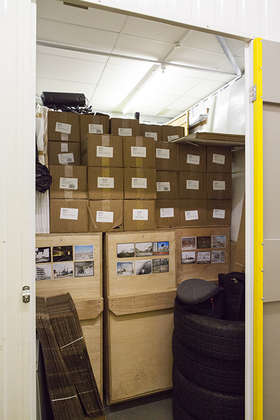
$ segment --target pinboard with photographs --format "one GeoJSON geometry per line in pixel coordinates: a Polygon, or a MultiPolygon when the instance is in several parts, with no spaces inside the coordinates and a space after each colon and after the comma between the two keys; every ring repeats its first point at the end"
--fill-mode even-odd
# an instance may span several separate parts
{"type": "Polygon", "coordinates": [[[119,233],[108,233],[106,236],[106,281],[108,293],[111,296],[115,294],[125,294],[129,293],[170,289],[176,287],[175,272],[175,231],[170,230],[166,231],[155,231],[136,233],[131,232],[119,233]]]}
{"type": "Polygon", "coordinates": [[[226,227],[211,227],[207,228],[184,228],[176,230],[176,266],[177,284],[189,278],[200,278],[206,280],[214,281],[218,280],[218,274],[222,272],[228,272],[230,267],[230,229],[226,227]]]}

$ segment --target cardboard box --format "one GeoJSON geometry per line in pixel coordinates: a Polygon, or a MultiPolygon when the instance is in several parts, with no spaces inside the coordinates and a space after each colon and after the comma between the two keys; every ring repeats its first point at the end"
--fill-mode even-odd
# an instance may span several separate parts
{"type": "Polygon", "coordinates": [[[162,138],[164,142],[168,142],[185,136],[185,131],[184,127],[178,126],[165,125],[163,126],[162,127],[162,138]]]}
{"type": "Polygon", "coordinates": [[[148,230],[155,229],[156,225],[155,220],[155,200],[124,200],[124,230],[129,231],[148,230]]]}
{"type": "Polygon", "coordinates": [[[179,169],[179,165],[178,160],[179,157],[178,152],[178,145],[176,144],[170,144],[163,142],[159,142],[161,143],[156,143],[155,147],[156,149],[155,153],[156,159],[156,169],[158,170],[162,170],[175,171],[179,169]]]}
{"type": "Polygon", "coordinates": [[[48,141],[48,165],[80,165],[80,143],[74,142],[64,142],[48,141]]]}
{"type": "Polygon", "coordinates": [[[101,114],[98,113],[93,115],[87,114],[81,114],[80,117],[80,127],[81,139],[86,139],[89,133],[90,134],[97,134],[101,135],[105,134],[109,134],[109,115],[101,114]]]}
{"type": "Polygon", "coordinates": [[[50,229],[51,233],[88,233],[88,200],[56,199],[50,199],[50,229]]]}
{"type": "Polygon", "coordinates": [[[177,199],[178,195],[178,176],[177,172],[165,171],[156,171],[156,188],[157,194],[156,192],[157,199],[177,199]]]}
{"type": "Polygon", "coordinates": [[[80,142],[80,123],[79,114],[68,112],[60,112],[48,110],[48,140],[55,141],[61,141],[66,142],[64,141],[80,142]]]}
{"type": "Polygon", "coordinates": [[[208,173],[207,176],[207,198],[210,199],[227,200],[231,200],[232,196],[232,174],[222,173],[208,173]]]}
{"type": "Polygon", "coordinates": [[[59,165],[55,166],[51,165],[49,168],[52,178],[52,182],[50,190],[50,198],[81,199],[88,199],[87,174],[87,166],[81,166],[59,165]]]}
{"type": "Polygon", "coordinates": [[[137,136],[140,134],[139,121],[135,119],[112,118],[111,118],[110,121],[110,131],[112,135],[119,136],[127,137],[130,136],[137,136]]]}
{"type": "Polygon", "coordinates": [[[180,201],[172,199],[174,200],[156,200],[156,223],[157,227],[162,228],[170,228],[180,226],[179,220],[180,214],[179,202],[180,201]]]}
{"type": "Polygon", "coordinates": [[[179,198],[197,199],[204,199],[207,197],[206,180],[206,174],[202,173],[194,172],[179,172],[179,198]]]}
{"type": "Polygon", "coordinates": [[[81,144],[81,158],[82,164],[90,166],[99,167],[123,167],[123,146],[122,137],[107,135],[99,135],[89,134],[86,139],[82,139],[81,144]]]}
{"type": "Polygon", "coordinates": [[[123,140],[124,167],[138,168],[155,168],[155,143],[150,141],[150,139],[145,138],[141,136],[137,136],[135,137],[124,137],[123,140]]]}
{"type": "Polygon", "coordinates": [[[119,231],[123,231],[123,200],[95,200],[93,201],[89,201],[89,232],[100,232],[119,231]]]}
{"type": "Polygon", "coordinates": [[[232,171],[232,156],[231,147],[211,146],[207,146],[207,172],[219,173],[220,172],[227,173],[231,173],[232,171]]]}
{"type": "Polygon", "coordinates": [[[198,145],[182,144],[178,145],[179,150],[178,152],[180,169],[184,171],[197,172],[206,172],[206,147],[202,145],[198,145]]]}
{"type": "Polygon", "coordinates": [[[123,199],[123,168],[88,167],[88,195],[89,199],[94,200],[108,200],[112,199],[119,200],[123,199]]]}
{"type": "Polygon", "coordinates": [[[162,126],[160,125],[156,125],[140,124],[140,135],[144,137],[152,139],[155,141],[162,141],[162,126]]]}
{"type": "Polygon", "coordinates": [[[124,199],[156,199],[156,169],[138,168],[124,168],[124,199]]]}
{"type": "Polygon", "coordinates": [[[207,225],[207,200],[179,200],[180,215],[179,216],[179,226],[203,226],[207,225]]]}
{"type": "Polygon", "coordinates": [[[232,204],[231,200],[207,200],[207,224],[210,225],[231,225],[231,214],[232,204]]]}

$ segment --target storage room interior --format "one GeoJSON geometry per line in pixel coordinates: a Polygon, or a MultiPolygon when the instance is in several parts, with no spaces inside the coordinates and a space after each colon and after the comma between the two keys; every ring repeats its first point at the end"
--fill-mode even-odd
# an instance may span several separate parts
{"type": "Polygon", "coordinates": [[[37,413],[37,418],[58,420],[95,418],[113,420],[207,420],[244,420],[245,195],[246,84],[245,69],[245,41],[96,8],[79,7],[55,0],[37,0],[36,171],[37,413]],[[203,341],[203,320],[209,316],[209,341],[203,341]],[[224,331],[222,339],[218,337],[218,328],[224,331]]]}

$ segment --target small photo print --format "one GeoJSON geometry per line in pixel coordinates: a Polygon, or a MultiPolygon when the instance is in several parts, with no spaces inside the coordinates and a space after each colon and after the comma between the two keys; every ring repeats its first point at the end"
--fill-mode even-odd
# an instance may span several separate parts
{"type": "Polygon", "coordinates": [[[196,261],[196,252],[194,251],[183,251],[181,255],[181,263],[184,264],[194,264],[196,261]]]}
{"type": "Polygon", "coordinates": [[[201,236],[197,237],[197,248],[200,249],[211,248],[211,236],[201,236]]]}
{"type": "Polygon", "coordinates": [[[49,247],[37,247],[35,251],[36,263],[44,263],[51,262],[51,248],[49,247]]]}
{"type": "Polygon", "coordinates": [[[214,264],[224,264],[225,262],[225,253],[226,252],[218,250],[220,251],[215,250],[217,251],[212,251],[211,258],[211,262],[214,264]]]}
{"type": "Polygon", "coordinates": [[[53,262],[68,261],[73,261],[73,247],[71,246],[56,246],[54,247],[53,248],[53,262]]]}
{"type": "Polygon", "coordinates": [[[117,244],[117,257],[120,258],[125,258],[134,257],[135,255],[135,248],[134,243],[127,243],[125,244],[117,244]]]}
{"type": "Polygon", "coordinates": [[[196,249],[197,242],[196,237],[183,237],[182,240],[182,251],[194,249],[196,249]]]}
{"type": "Polygon", "coordinates": [[[163,241],[161,242],[154,242],[153,245],[153,254],[156,255],[168,255],[169,253],[169,242],[167,241],[163,241]]]}
{"type": "Polygon", "coordinates": [[[55,279],[60,278],[64,278],[73,277],[73,271],[74,273],[73,266],[73,262],[68,261],[64,262],[54,263],[53,266],[54,277],[55,279]]]}
{"type": "Polygon", "coordinates": [[[121,275],[123,276],[130,275],[134,275],[134,269],[133,262],[117,262],[117,275],[121,275]]]}
{"type": "Polygon", "coordinates": [[[76,245],[75,248],[75,260],[78,261],[84,261],[93,260],[94,254],[94,246],[92,245],[76,245]]]}
{"type": "Polygon", "coordinates": [[[135,255],[136,257],[151,256],[153,255],[153,244],[152,242],[148,242],[146,243],[136,243],[135,246],[135,255]]]}
{"type": "Polygon", "coordinates": [[[168,258],[163,258],[165,259],[153,259],[152,262],[152,269],[153,273],[158,273],[169,272],[169,262],[168,258]]]}
{"type": "Polygon", "coordinates": [[[226,248],[226,235],[213,235],[212,238],[212,248],[226,248]]]}
{"type": "Polygon", "coordinates": [[[135,271],[136,275],[140,275],[151,274],[152,270],[152,261],[150,260],[144,260],[140,261],[136,261],[135,264],[135,271]]]}
{"type": "Polygon", "coordinates": [[[45,264],[43,265],[36,265],[36,280],[51,280],[52,278],[52,273],[51,264],[45,264]]]}
{"type": "Polygon", "coordinates": [[[75,262],[74,265],[74,273],[75,277],[87,277],[94,276],[94,262],[92,261],[84,261],[82,262],[75,262]]]}
{"type": "Polygon", "coordinates": [[[207,251],[200,251],[202,252],[197,252],[197,263],[200,264],[209,264],[211,261],[211,253],[207,251]]]}

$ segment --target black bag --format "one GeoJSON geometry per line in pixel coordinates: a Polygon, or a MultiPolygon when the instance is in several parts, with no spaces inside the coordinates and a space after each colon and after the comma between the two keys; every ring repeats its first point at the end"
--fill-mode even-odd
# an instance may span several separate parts
{"type": "Polygon", "coordinates": [[[239,272],[232,272],[227,274],[219,274],[219,286],[224,289],[225,305],[225,317],[227,320],[238,321],[245,321],[245,273],[239,272]]]}
{"type": "Polygon", "coordinates": [[[223,319],[224,314],[224,296],[223,289],[213,282],[207,281],[200,279],[191,279],[183,281],[178,287],[175,304],[183,310],[200,315],[223,319]]]}

